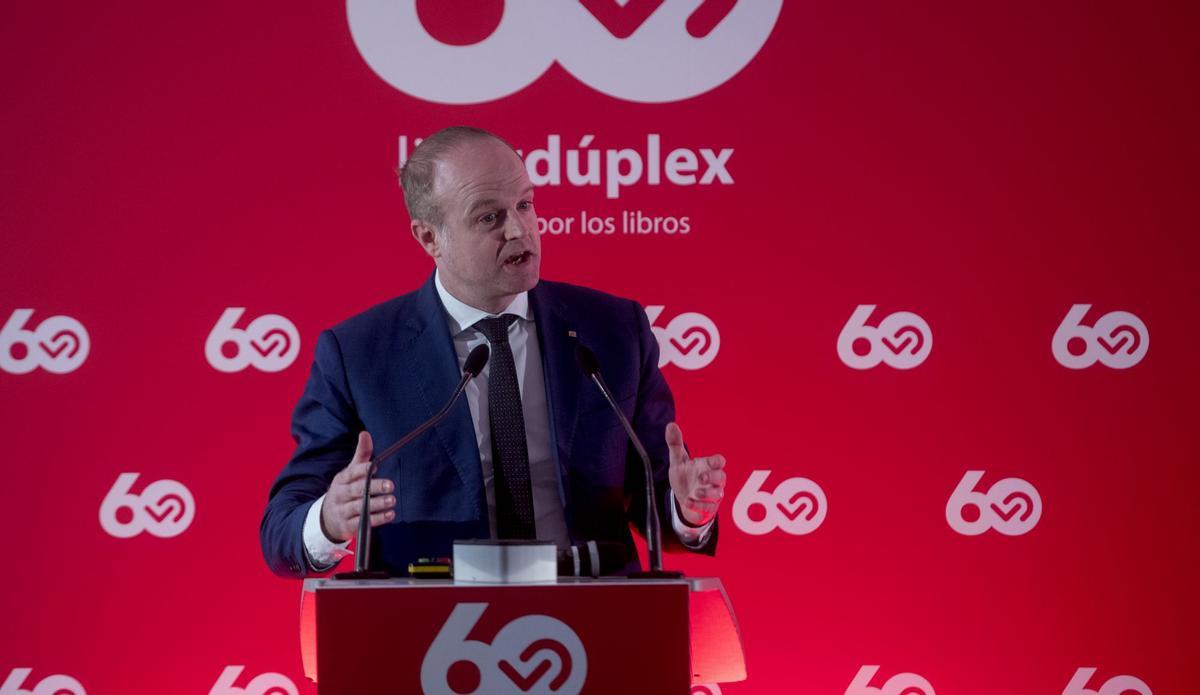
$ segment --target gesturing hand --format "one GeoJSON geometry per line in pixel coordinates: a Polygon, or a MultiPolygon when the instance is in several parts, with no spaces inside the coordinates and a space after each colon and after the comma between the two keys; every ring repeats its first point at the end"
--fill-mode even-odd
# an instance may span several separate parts
{"type": "Polygon", "coordinates": [[[684,518],[689,524],[702,525],[714,518],[724,494],[726,475],[724,471],[725,459],[721,454],[691,458],[683,445],[682,431],[674,421],[667,425],[665,435],[670,457],[669,476],[671,486],[684,518]]]}
{"type": "MultiPolygon", "coordinates": [[[[359,436],[356,450],[350,464],[335,476],[325,497],[321,512],[321,528],[329,539],[335,542],[347,541],[355,536],[359,524],[366,477],[373,449],[371,436],[364,430],[359,436]]],[[[387,523],[394,518],[395,497],[391,495],[393,484],[390,480],[372,479],[371,484],[370,525],[374,527],[387,523]]]]}

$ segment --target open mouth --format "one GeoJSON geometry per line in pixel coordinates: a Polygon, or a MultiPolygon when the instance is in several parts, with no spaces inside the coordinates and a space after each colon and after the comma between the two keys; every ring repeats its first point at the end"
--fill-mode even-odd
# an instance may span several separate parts
{"type": "Polygon", "coordinates": [[[527,251],[523,251],[509,256],[504,260],[504,265],[516,266],[521,265],[528,261],[533,255],[527,251]]]}

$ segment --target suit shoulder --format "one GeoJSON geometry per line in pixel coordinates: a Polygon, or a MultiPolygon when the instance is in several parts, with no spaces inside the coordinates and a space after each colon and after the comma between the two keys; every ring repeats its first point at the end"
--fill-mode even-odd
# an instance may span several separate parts
{"type": "Polygon", "coordinates": [[[396,324],[415,315],[417,311],[417,296],[420,290],[418,289],[375,305],[328,328],[341,342],[347,339],[356,339],[386,330],[391,330],[396,324]]]}
{"type": "Polygon", "coordinates": [[[596,289],[562,282],[543,280],[539,282],[537,290],[543,293],[548,297],[572,310],[592,310],[611,311],[625,313],[629,312],[632,304],[638,304],[635,300],[601,291],[596,289]]]}

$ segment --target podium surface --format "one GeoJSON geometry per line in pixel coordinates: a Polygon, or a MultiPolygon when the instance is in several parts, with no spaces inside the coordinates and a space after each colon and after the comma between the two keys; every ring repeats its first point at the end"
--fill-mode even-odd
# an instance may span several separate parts
{"type": "Polygon", "coordinates": [[[443,579],[397,578],[367,581],[310,579],[304,582],[301,617],[301,644],[305,675],[316,682],[322,695],[345,693],[425,693],[429,695],[623,693],[646,692],[687,695],[692,683],[732,682],[746,678],[738,627],[720,580],[710,578],[649,580],[564,578],[547,584],[465,584],[443,579]]]}

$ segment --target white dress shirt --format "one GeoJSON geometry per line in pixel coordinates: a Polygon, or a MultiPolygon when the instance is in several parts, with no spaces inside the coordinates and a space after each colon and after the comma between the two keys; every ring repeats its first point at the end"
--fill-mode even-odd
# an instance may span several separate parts
{"type": "MultiPolygon", "coordinates": [[[[460,367],[472,349],[487,342],[483,334],[472,326],[481,319],[506,314],[518,316],[509,328],[508,337],[516,370],[525,424],[537,539],[554,541],[560,548],[570,546],[570,540],[566,524],[557,463],[552,453],[549,415],[538,335],[527,292],[517,295],[506,309],[498,314],[492,314],[463,303],[448,292],[435,271],[435,286],[444,309],[460,367]]],[[[487,390],[489,366],[485,366],[480,375],[468,383],[465,392],[473,421],[480,458],[492,538],[496,538],[496,503],[487,390]]],[[[304,543],[312,568],[317,571],[325,571],[347,554],[348,542],[336,543],[329,540],[319,525],[324,495],[311,506],[306,517],[303,532],[304,543]]],[[[674,531],[685,545],[696,547],[707,541],[712,524],[701,527],[690,527],[680,520],[672,495],[668,493],[666,503],[670,505],[674,531]]]]}

